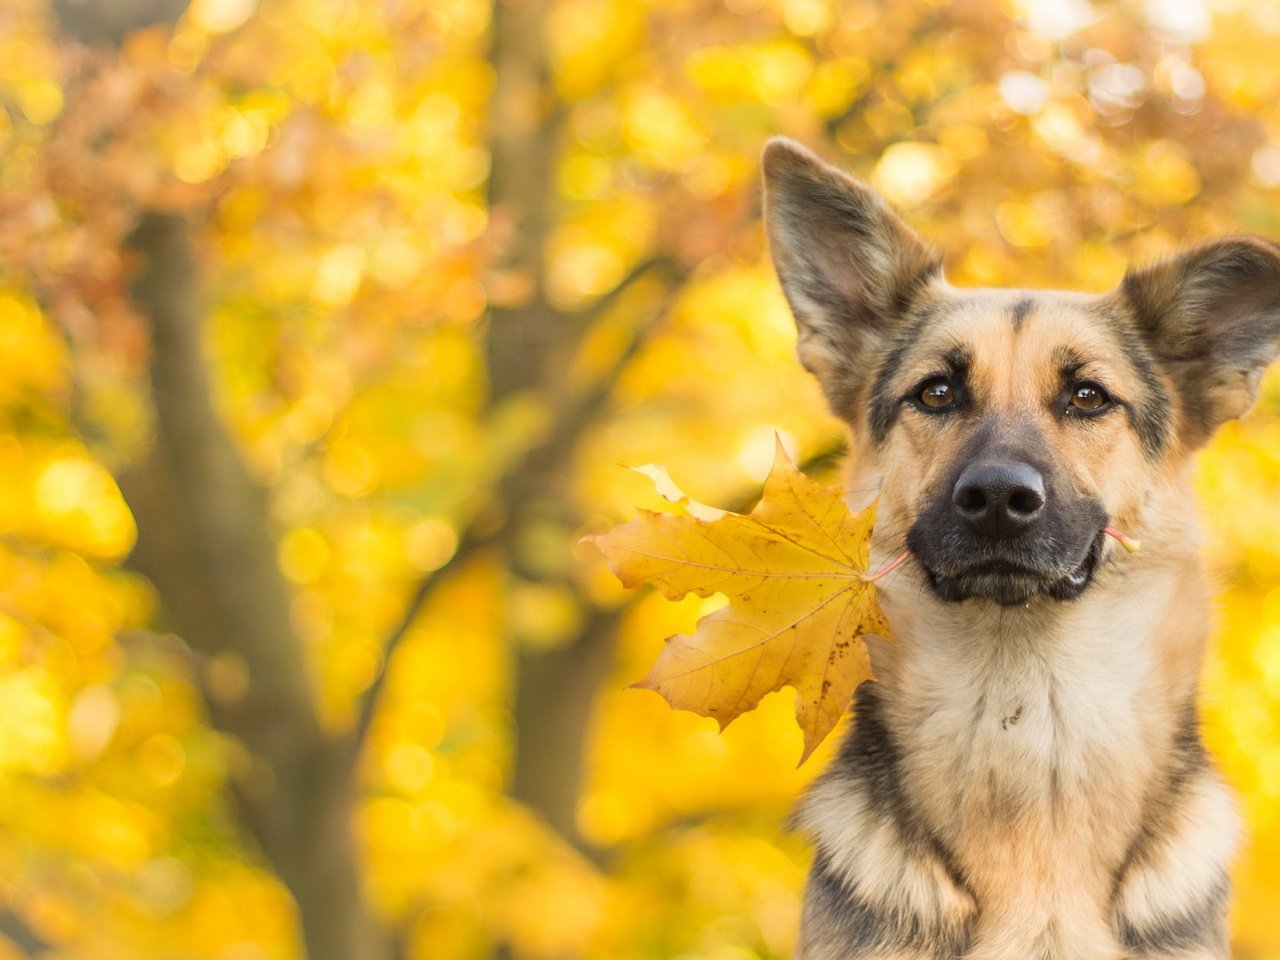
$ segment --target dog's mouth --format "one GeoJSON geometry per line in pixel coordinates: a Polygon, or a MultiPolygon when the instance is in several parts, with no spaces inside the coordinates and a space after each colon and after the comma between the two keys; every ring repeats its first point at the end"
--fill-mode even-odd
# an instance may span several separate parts
{"type": "Polygon", "coordinates": [[[1105,534],[1100,530],[1090,543],[1082,561],[1065,575],[1058,570],[1046,571],[1002,560],[986,561],[945,573],[940,572],[920,562],[928,583],[939,598],[949,603],[978,598],[990,599],[1001,605],[1023,605],[1039,594],[1058,601],[1073,600],[1081,595],[1093,581],[1103,553],[1105,534]]]}

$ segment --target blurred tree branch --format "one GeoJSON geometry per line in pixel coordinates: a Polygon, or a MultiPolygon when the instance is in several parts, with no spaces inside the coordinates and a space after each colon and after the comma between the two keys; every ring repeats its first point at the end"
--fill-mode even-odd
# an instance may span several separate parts
{"type": "Polygon", "coordinates": [[[520,294],[516,306],[491,306],[487,344],[492,401],[496,404],[507,395],[535,387],[541,382],[552,345],[565,335],[565,326],[545,298],[542,273],[544,251],[554,225],[556,207],[555,166],[563,133],[564,109],[554,95],[545,39],[546,0],[495,0],[491,24],[491,62],[496,73],[489,120],[490,172],[488,198],[496,255],[493,270],[515,276],[520,294]]]}
{"type": "MultiPolygon", "coordinates": [[[[656,256],[637,265],[624,279],[580,314],[567,317],[585,332],[592,322],[608,311],[640,278],[658,275],[669,293],[648,318],[633,327],[631,336],[612,363],[592,384],[559,402],[547,435],[507,466],[488,499],[493,504],[519,504],[532,494],[534,481],[568,458],[584,432],[603,412],[618,378],[658,328],[671,303],[671,295],[684,280],[671,261],[656,256]]],[[[382,645],[382,659],[371,683],[359,700],[353,738],[357,751],[367,738],[383,694],[392,659],[436,586],[444,577],[456,571],[481,550],[494,546],[511,547],[512,516],[508,512],[496,526],[486,526],[483,534],[476,533],[474,526],[464,531],[454,555],[442,567],[424,576],[411,592],[402,615],[382,645]]],[[[551,384],[544,384],[541,390],[551,392],[551,384]]]]}
{"type": "Polygon", "coordinates": [[[53,0],[52,7],[57,21],[64,35],[73,37],[87,44],[118,47],[128,35],[136,30],[155,25],[173,26],[189,6],[189,0],[53,0]]]}
{"type": "Polygon", "coordinates": [[[54,947],[46,941],[19,916],[10,910],[0,910],[0,935],[7,939],[14,948],[24,956],[35,958],[53,954],[54,947]]]}
{"type": "Polygon", "coordinates": [[[424,576],[414,588],[396,625],[383,642],[381,660],[372,680],[359,699],[351,740],[352,753],[358,754],[365,744],[382,701],[394,656],[406,638],[429,598],[441,581],[461,568],[480,551],[494,543],[501,530],[479,535],[466,532],[454,553],[444,565],[424,576]]]}

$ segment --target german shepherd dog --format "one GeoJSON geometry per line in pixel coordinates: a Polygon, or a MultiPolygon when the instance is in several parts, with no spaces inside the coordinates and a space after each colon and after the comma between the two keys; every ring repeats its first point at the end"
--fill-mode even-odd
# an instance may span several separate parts
{"type": "Polygon", "coordinates": [[[1225,238],[1128,274],[1109,294],[953,287],[943,278],[938,257],[869,188],[788,140],[772,140],[764,152],[765,219],[773,260],[798,327],[798,354],[851,432],[850,505],[880,498],[872,549],[873,568],[909,548],[912,560],[880,584],[880,599],[897,642],[869,639],[876,681],[857,690],[854,722],[836,759],[807,792],[796,818],[816,849],[803,900],[800,960],[1080,960],[1227,957],[1228,870],[1239,837],[1235,803],[1202,747],[1197,706],[1198,677],[1210,623],[1188,475],[1191,457],[1222,422],[1246,413],[1280,341],[1280,248],[1253,238],[1225,238]],[[1108,526],[1142,541],[1141,552],[1129,556],[1102,531],[1108,526]]]}

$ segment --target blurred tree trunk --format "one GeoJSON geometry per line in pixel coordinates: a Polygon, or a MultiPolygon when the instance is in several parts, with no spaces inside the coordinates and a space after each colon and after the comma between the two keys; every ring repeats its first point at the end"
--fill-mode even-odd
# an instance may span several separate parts
{"type": "MultiPolygon", "coordinates": [[[[203,315],[191,223],[160,211],[142,211],[132,242],[138,259],[133,302],[150,330],[155,434],[151,451],[119,481],[139,528],[132,563],[154,583],[172,624],[208,669],[207,698],[211,721],[243,743],[250,758],[232,780],[241,820],[294,898],[309,960],[390,960],[394,947],[360,896],[361,866],[352,831],[357,761],[382,684],[382,676],[365,698],[353,736],[327,735],[317,718],[302,644],[290,621],[289,590],[279,572],[265,495],[253,481],[214,406],[202,343],[203,315]]],[[[543,292],[543,255],[558,213],[554,185],[563,124],[546,57],[544,0],[496,0],[492,56],[497,78],[491,114],[489,199],[497,246],[495,268],[518,295],[492,306],[487,341],[491,412],[523,394],[534,394],[552,410],[553,424],[505,476],[493,499],[503,518],[496,540],[507,549],[513,581],[572,588],[567,567],[520,550],[526,530],[550,522],[570,534],[581,518],[565,495],[580,434],[607,398],[613,375],[577,395],[564,392],[561,371],[590,319],[558,309],[543,292]]],[[[554,650],[533,650],[518,643],[518,624],[509,628],[516,663],[514,764],[509,791],[567,840],[584,848],[576,824],[591,711],[612,659],[616,613],[584,607],[582,630],[554,650]]],[[[175,0],[56,0],[63,33],[89,44],[116,47],[133,28],[177,20],[184,6],[175,0]]],[[[406,620],[411,621],[434,579],[413,598],[406,620]]],[[[607,300],[650,271],[643,264],[607,300]]],[[[393,633],[392,648],[407,631],[393,633]]]]}
{"type": "Polygon", "coordinates": [[[392,954],[361,896],[359,860],[352,833],[355,791],[354,753],[348,740],[324,734],[316,717],[302,645],[290,622],[288,590],[278,569],[264,494],[253,482],[213,407],[201,342],[202,328],[197,276],[187,222],[168,214],[146,213],[132,240],[142,262],[134,291],[135,305],[148,320],[151,334],[151,380],[156,419],[155,439],[149,457],[120,481],[138,525],[138,542],[131,562],[154,582],[172,622],[192,649],[245,676],[243,685],[211,682],[208,700],[212,721],[241,741],[253,757],[235,784],[242,820],[295,899],[309,960],[383,960],[392,954]]]}
{"type": "MultiPolygon", "coordinates": [[[[544,523],[564,532],[566,542],[580,521],[569,496],[574,450],[582,428],[609,389],[606,381],[595,396],[563,397],[558,387],[570,350],[582,332],[583,319],[561,312],[546,298],[543,257],[557,216],[555,173],[565,131],[547,57],[545,0],[497,0],[493,9],[491,57],[497,77],[491,109],[489,207],[502,244],[495,267],[522,296],[491,308],[487,344],[491,407],[495,409],[519,394],[535,390],[557,417],[548,434],[501,491],[506,513],[511,576],[515,582],[565,585],[555,563],[521,550],[529,526],[544,523]]],[[[550,650],[529,648],[518,641],[519,624],[508,624],[514,654],[514,758],[509,791],[568,841],[583,847],[575,819],[581,791],[589,722],[598,691],[612,663],[614,616],[586,609],[583,628],[568,643],[550,650]]]]}
{"type": "MultiPolygon", "coordinates": [[[[149,328],[151,390],[155,413],[155,437],[149,455],[119,480],[138,527],[138,541],[131,562],[154,583],[168,615],[192,651],[244,680],[210,684],[209,709],[212,722],[242,742],[251,757],[233,781],[242,821],[296,901],[303,940],[310,960],[390,960],[393,954],[389,938],[367,908],[360,889],[360,864],[352,830],[356,755],[351,739],[327,735],[318,724],[302,643],[291,625],[289,592],[277,566],[265,495],[252,479],[214,408],[202,345],[204,319],[189,223],[158,211],[141,211],[132,242],[139,259],[133,301],[149,328]]],[[[64,34],[88,45],[115,49],[133,29],[175,22],[185,9],[185,0],[58,0],[54,8],[64,34]]]]}

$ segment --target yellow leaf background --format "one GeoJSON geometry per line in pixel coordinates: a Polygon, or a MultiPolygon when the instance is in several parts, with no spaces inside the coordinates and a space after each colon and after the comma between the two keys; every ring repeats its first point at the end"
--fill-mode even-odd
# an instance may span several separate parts
{"type": "MultiPolygon", "coordinates": [[[[685,633],[719,601],[623,592],[597,553],[572,545],[660,502],[650,483],[617,463],[664,463],[700,501],[746,507],[759,495],[778,432],[814,476],[831,480],[841,432],[794,358],[793,327],[768,264],[758,223],[758,149],[770,134],[789,134],[878,185],[945,254],[953,283],[1106,289],[1129,262],[1228,231],[1280,235],[1280,122],[1274,61],[1280,26],[1271,3],[864,0],[541,0],[196,0],[7,0],[0,20],[0,955],[348,960],[341,937],[357,936],[364,957],[765,960],[791,954],[808,851],[781,828],[792,800],[831,750],[831,737],[800,772],[791,693],[772,693],[727,730],[631,690],[671,634],[685,633]]],[[[1240,960],[1280,960],[1280,375],[1271,376],[1256,414],[1218,437],[1196,471],[1221,598],[1204,693],[1209,741],[1242,797],[1252,838],[1237,868],[1232,947],[1240,960]]]]}

